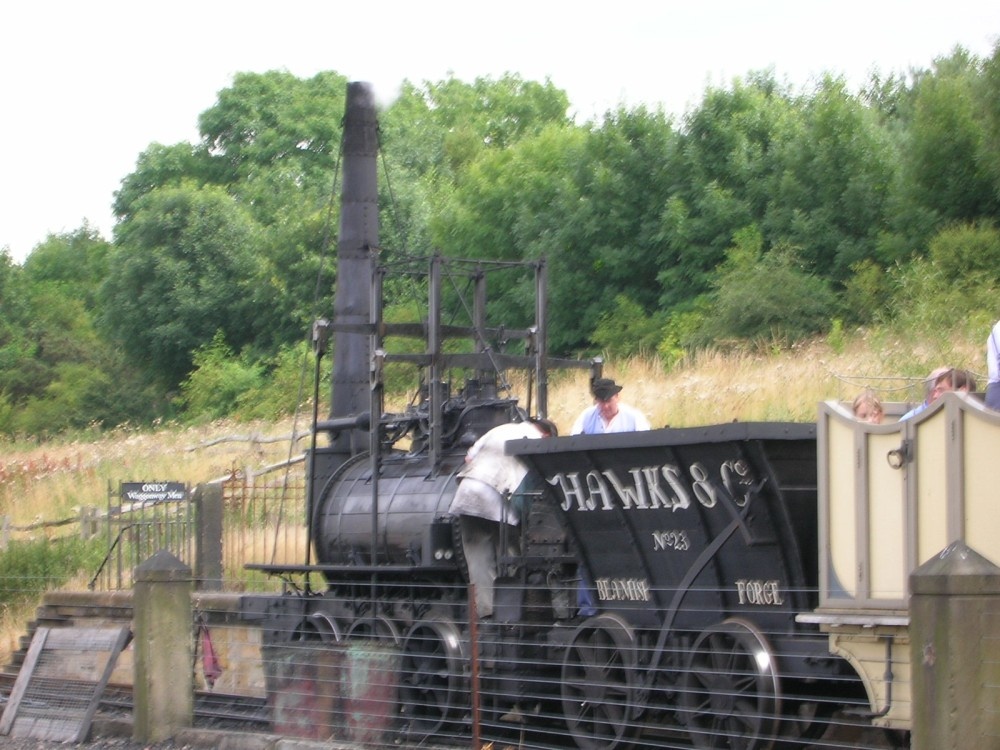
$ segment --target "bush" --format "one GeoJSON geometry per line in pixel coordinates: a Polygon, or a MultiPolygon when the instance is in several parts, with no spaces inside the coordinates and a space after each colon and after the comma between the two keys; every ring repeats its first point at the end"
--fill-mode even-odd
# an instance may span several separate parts
{"type": "MultiPolygon", "coordinates": [[[[237,416],[242,419],[277,419],[293,413],[299,408],[311,405],[314,393],[315,355],[304,341],[297,345],[282,347],[274,357],[262,363],[263,376],[257,384],[252,386],[238,396],[237,416]]],[[[321,374],[322,382],[328,384],[332,358],[328,356],[321,360],[325,375],[321,374]]],[[[319,393],[321,402],[328,397],[328,386],[321,386],[319,393]]]]}
{"type": "Polygon", "coordinates": [[[241,398],[248,391],[260,387],[263,381],[263,371],[261,366],[236,357],[225,343],[221,332],[217,332],[211,343],[197,350],[194,355],[194,368],[181,385],[181,399],[187,417],[192,420],[221,418],[236,413],[241,398]]]}
{"type": "Polygon", "coordinates": [[[928,257],[894,269],[890,277],[894,287],[891,310],[895,327],[900,330],[911,331],[916,339],[930,343],[939,342],[936,347],[944,354],[950,353],[949,340],[956,336],[986,339],[990,328],[1000,315],[1000,306],[997,302],[997,270],[1000,266],[1000,232],[991,225],[956,225],[940,231],[930,242],[928,257]]]}
{"type": "Polygon", "coordinates": [[[823,331],[836,310],[836,297],[826,281],[810,274],[801,267],[796,250],[789,247],[777,248],[762,254],[757,246],[739,245],[729,251],[714,284],[712,312],[705,318],[704,331],[711,340],[734,338],[751,340],[796,341],[823,331]]]}
{"type": "Polygon", "coordinates": [[[661,337],[657,350],[660,361],[668,369],[683,361],[699,342],[699,333],[706,325],[706,318],[711,312],[710,300],[702,295],[692,303],[683,307],[674,309],[669,315],[661,331],[661,337]]]}
{"type": "Polygon", "coordinates": [[[890,286],[885,270],[869,258],[851,266],[852,275],[846,281],[843,296],[843,306],[845,316],[850,323],[866,323],[883,319],[887,309],[890,296],[890,286]]]}
{"type": "Polygon", "coordinates": [[[102,539],[82,540],[77,537],[69,537],[60,539],[23,542],[12,542],[7,549],[0,554],[0,606],[9,607],[36,598],[46,591],[59,587],[81,572],[89,574],[96,571],[106,548],[106,541],[102,539]]]}
{"type": "Polygon", "coordinates": [[[929,246],[929,257],[947,281],[967,284],[971,281],[977,281],[984,276],[988,279],[995,279],[1000,268],[1000,231],[990,223],[954,225],[943,230],[931,239],[929,246]]]}
{"type": "Polygon", "coordinates": [[[613,309],[601,315],[597,326],[590,339],[607,355],[624,359],[632,356],[650,353],[657,350],[661,337],[661,331],[664,324],[662,317],[655,315],[647,315],[640,305],[625,295],[619,295],[615,298],[613,309]]]}

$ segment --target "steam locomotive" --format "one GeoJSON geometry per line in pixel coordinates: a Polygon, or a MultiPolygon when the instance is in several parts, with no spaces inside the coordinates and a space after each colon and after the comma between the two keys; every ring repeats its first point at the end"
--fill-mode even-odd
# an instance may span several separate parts
{"type": "Polygon", "coordinates": [[[665,745],[748,750],[779,745],[804,747],[828,730],[833,714],[893,731],[894,742],[905,743],[909,707],[899,677],[894,698],[892,666],[907,663],[905,601],[873,578],[859,591],[853,569],[890,570],[901,580],[916,565],[916,549],[883,562],[829,549],[847,537],[854,546],[854,492],[838,505],[835,489],[854,468],[833,461],[818,468],[817,454],[838,443],[896,448],[900,426],[860,427],[837,405],[828,406],[817,424],[741,423],[634,433],[510,441],[506,450],[528,464],[527,510],[519,527],[505,525],[493,617],[483,622],[472,609],[464,558],[448,511],[468,447],[495,425],[546,414],[549,373],[578,367],[600,377],[601,361],[558,360],[547,355],[545,263],[512,264],[443,258],[386,258],[378,249],[375,108],[368,86],[350,83],[345,121],[341,226],[333,322],[317,322],[313,338],[318,363],[334,338],[332,405],[328,419],[317,419],[308,464],[310,557],[301,564],[257,566],[279,576],[320,575],[324,585],[247,603],[264,628],[265,644],[298,640],[331,645],[363,640],[385,643],[399,656],[394,731],[415,742],[530,734],[534,746],[610,750],[659,736],[665,745]],[[397,273],[426,292],[426,319],[405,323],[385,321],[382,291],[397,273]],[[493,323],[488,291],[534,286],[535,305],[520,328],[493,323]],[[398,414],[385,411],[384,382],[402,365],[421,373],[414,401],[398,414]],[[514,397],[515,382],[529,395],[514,397]]]}

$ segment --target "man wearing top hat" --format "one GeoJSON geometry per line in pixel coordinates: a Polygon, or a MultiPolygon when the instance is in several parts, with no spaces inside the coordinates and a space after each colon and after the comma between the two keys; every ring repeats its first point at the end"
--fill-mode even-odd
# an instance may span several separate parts
{"type": "Polygon", "coordinates": [[[584,410],[576,420],[571,430],[571,434],[600,434],[649,430],[651,426],[647,418],[636,409],[621,401],[619,395],[622,387],[609,378],[598,378],[592,381],[591,390],[594,400],[594,405],[584,410]]]}

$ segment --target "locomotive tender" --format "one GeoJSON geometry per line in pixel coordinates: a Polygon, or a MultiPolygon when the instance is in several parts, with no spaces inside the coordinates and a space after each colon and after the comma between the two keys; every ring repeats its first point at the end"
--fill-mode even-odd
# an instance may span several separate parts
{"type": "Polygon", "coordinates": [[[400,655],[395,729],[410,741],[447,741],[529,732],[532,746],[614,750],[640,736],[702,748],[804,747],[829,728],[834,713],[904,733],[909,727],[906,575],[949,542],[978,532],[947,508],[977,491],[966,482],[959,501],[946,483],[953,469],[938,463],[917,499],[917,482],[908,478],[913,450],[939,451],[946,441],[945,420],[975,412],[971,430],[984,419],[996,446],[997,421],[972,401],[953,396],[908,424],[860,425],[838,403],[822,404],[819,424],[741,423],[637,433],[513,441],[506,447],[532,470],[521,494],[529,508],[520,527],[507,527],[493,619],[479,622],[472,610],[463,559],[448,510],[467,448],[494,425],[546,413],[549,370],[565,367],[589,368],[596,378],[602,363],[554,360],[546,352],[545,265],[383,257],[378,248],[375,108],[367,84],[349,84],[345,125],[341,227],[334,318],[313,330],[318,361],[332,331],[335,345],[331,415],[315,422],[315,440],[308,465],[310,557],[302,565],[255,565],[288,579],[301,573],[323,577],[322,591],[307,584],[287,595],[246,597],[245,616],[261,620],[266,644],[305,641],[327,646],[360,639],[383,642],[400,655]],[[395,273],[418,279],[427,294],[427,319],[409,324],[385,321],[381,291],[395,273]],[[521,329],[492,323],[487,294],[499,276],[499,288],[534,286],[536,306],[521,329]],[[388,370],[403,364],[421,373],[417,396],[403,413],[386,414],[382,394],[388,370]],[[516,371],[528,395],[522,407],[507,379],[516,371]],[[596,600],[593,612],[579,598],[588,587],[596,600]],[[895,469],[879,457],[887,453],[902,459],[895,469]]]}

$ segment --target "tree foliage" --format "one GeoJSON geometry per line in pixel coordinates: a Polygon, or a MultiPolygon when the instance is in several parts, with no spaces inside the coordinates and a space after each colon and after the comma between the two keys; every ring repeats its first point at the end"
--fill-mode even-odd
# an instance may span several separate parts
{"type": "Polygon", "coordinates": [[[923,77],[916,86],[914,119],[909,132],[909,144],[905,164],[914,201],[944,222],[971,221],[984,216],[996,216],[999,207],[996,183],[990,176],[983,159],[984,144],[989,132],[982,122],[983,110],[990,103],[976,95],[989,79],[983,80],[980,62],[959,47],[950,57],[937,60],[935,74],[923,77]]]}
{"type": "MultiPolygon", "coordinates": [[[[658,351],[669,365],[697,346],[725,346],[735,340],[787,341],[823,332],[835,318],[849,324],[927,325],[942,332],[957,319],[977,325],[993,311],[1000,186],[1000,44],[986,61],[957,48],[928,69],[874,75],[858,94],[833,75],[796,91],[765,70],[713,87],[678,121],[646,107],[618,108],[583,124],[568,119],[568,96],[550,81],[534,82],[510,73],[497,78],[404,82],[398,97],[380,111],[380,228],[383,257],[440,252],[456,257],[545,261],[549,282],[549,342],[555,353],[658,351]]],[[[114,196],[115,232],[111,243],[85,224],[78,231],[47,237],[20,267],[0,251],[0,431],[40,432],[143,418],[181,408],[191,418],[234,412],[260,416],[302,399],[288,394],[311,319],[331,315],[341,123],[347,80],[332,70],[303,80],[285,71],[238,73],[200,118],[197,143],[149,144],[114,196]]],[[[519,326],[529,319],[530,277],[512,274],[491,287],[492,317],[519,326]]],[[[387,302],[402,305],[416,292],[404,279],[385,289],[387,302]]]]}
{"type": "Polygon", "coordinates": [[[754,228],[749,228],[738,236],[720,269],[713,286],[711,314],[704,319],[703,332],[710,340],[736,336],[741,339],[783,343],[801,339],[824,330],[836,310],[836,299],[827,281],[809,272],[795,248],[787,246],[762,253],[762,235],[754,228]]]}
{"type": "Polygon", "coordinates": [[[186,186],[155,189],[140,200],[130,219],[119,225],[115,250],[111,256],[109,274],[102,287],[106,324],[131,357],[147,364],[151,374],[167,387],[175,387],[190,370],[194,351],[221,330],[227,343],[238,349],[254,340],[255,282],[259,276],[259,255],[255,246],[257,228],[245,210],[220,188],[199,188],[186,186]]]}

